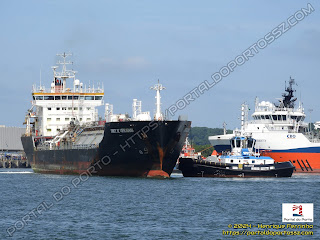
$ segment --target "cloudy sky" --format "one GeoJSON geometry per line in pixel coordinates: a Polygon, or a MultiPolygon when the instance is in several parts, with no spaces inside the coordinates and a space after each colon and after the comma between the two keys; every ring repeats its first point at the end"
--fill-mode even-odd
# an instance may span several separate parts
{"type": "MultiPolygon", "coordinates": [[[[320,111],[318,101],[320,85],[320,3],[315,1],[236,1],[213,1],[209,0],[193,1],[89,1],[9,1],[0,1],[1,12],[0,17],[1,31],[0,46],[1,50],[0,67],[1,76],[0,87],[0,125],[15,126],[22,126],[26,110],[31,106],[31,89],[33,84],[39,84],[41,69],[42,81],[48,88],[52,79],[51,66],[56,65],[56,53],[69,52],[73,53],[74,69],[78,71],[77,76],[83,83],[102,82],[105,88],[105,102],[112,103],[116,113],[131,113],[132,98],[142,100],[143,111],[153,111],[155,107],[154,91],[149,88],[159,80],[167,88],[162,93],[162,108],[168,107],[205,80],[210,80],[212,75],[295,13],[311,3],[315,10],[244,64],[238,67],[228,76],[198,99],[177,114],[188,115],[188,119],[193,121],[193,126],[221,127],[225,120],[230,129],[240,126],[240,104],[247,101],[252,110],[256,95],[261,100],[269,100],[275,102],[284,90],[285,81],[291,76],[297,80],[297,97],[302,100],[309,119],[313,121],[320,120],[320,111]],[[310,118],[309,109],[313,110],[310,118]]],[[[105,114],[102,106],[99,110],[100,115],[105,114]]]]}

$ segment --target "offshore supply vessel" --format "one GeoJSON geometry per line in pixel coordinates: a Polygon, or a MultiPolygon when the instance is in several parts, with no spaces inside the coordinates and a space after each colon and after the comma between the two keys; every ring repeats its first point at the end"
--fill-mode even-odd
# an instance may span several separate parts
{"type": "MultiPolygon", "coordinates": [[[[295,83],[294,79],[290,78],[289,83],[278,104],[265,101],[260,102],[256,98],[255,110],[252,116],[253,120],[248,122],[248,106],[242,103],[241,130],[236,130],[231,134],[218,135],[209,137],[210,142],[218,152],[226,151],[231,149],[230,140],[239,132],[250,134],[256,141],[256,148],[260,150],[261,154],[272,158],[277,162],[291,161],[296,168],[296,172],[303,173],[320,173],[320,139],[318,130],[311,131],[311,124],[304,122],[306,115],[301,103],[295,108],[295,103],[297,99],[294,95],[295,90],[293,86],[295,83]]],[[[314,125],[316,130],[319,126],[316,122],[314,125]]]]}
{"type": "Polygon", "coordinates": [[[128,114],[113,114],[113,105],[106,103],[105,108],[105,121],[98,117],[97,107],[103,105],[104,92],[103,87],[85,87],[75,76],[75,71],[67,70],[66,65],[72,63],[65,61],[69,54],[59,54],[64,60],[58,62],[62,67],[62,72],[57,72],[57,66],[52,67],[53,71],[53,78],[50,90],[42,86],[33,87],[32,95],[33,99],[32,106],[28,111],[25,120],[26,132],[21,138],[24,150],[34,172],[43,173],[68,174],[81,174],[86,173],[91,175],[110,176],[124,176],[169,177],[173,170],[191,126],[191,122],[179,117],[179,120],[167,120],[161,111],[160,92],[164,87],[159,83],[150,89],[156,90],[156,112],[152,118],[149,112],[141,112],[141,101],[133,99],[133,114],[131,118],[128,114]],[[73,84],[72,88],[67,88],[67,79],[73,79],[73,84]]]}

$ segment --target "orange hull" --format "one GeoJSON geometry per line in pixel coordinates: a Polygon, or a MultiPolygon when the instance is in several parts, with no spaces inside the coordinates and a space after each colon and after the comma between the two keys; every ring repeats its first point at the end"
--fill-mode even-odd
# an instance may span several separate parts
{"type": "Polygon", "coordinates": [[[262,155],[271,157],[272,158],[277,162],[291,161],[296,168],[296,173],[320,173],[320,153],[308,153],[286,152],[277,152],[267,151],[262,153],[262,155]]]}

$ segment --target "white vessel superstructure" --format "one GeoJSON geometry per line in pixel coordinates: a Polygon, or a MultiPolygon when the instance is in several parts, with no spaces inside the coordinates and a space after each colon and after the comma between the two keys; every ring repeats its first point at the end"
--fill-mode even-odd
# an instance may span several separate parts
{"type": "Polygon", "coordinates": [[[219,152],[231,149],[228,141],[235,136],[236,131],[251,135],[257,141],[256,146],[258,149],[262,150],[263,154],[267,155],[279,162],[291,160],[296,167],[297,171],[306,172],[315,172],[320,171],[320,143],[319,138],[314,135],[310,130],[310,125],[304,121],[306,117],[302,103],[298,103],[298,107],[294,107],[294,103],[297,99],[293,97],[293,91],[294,80],[290,78],[289,85],[286,89],[286,93],[283,94],[283,98],[279,100],[279,105],[266,101],[260,101],[256,98],[255,106],[255,110],[252,116],[253,120],[249,121],[247,119],[248,108],[246,104],[242,104],[241,126],[240,130],[235,130],[233,134],[220,135],[216,136],[210,136],[209,141],[215,148],[219,152]]]}
{"type": "Polygon", "coordinates": [[[40,84],[39,86],[34,85],[32,91],[32,106],[28,112],[25,123],[27,124],[27,133],[31,132],[30,118],[34,118],[34,129],[37,136],[54,136],[72,121],[82,125],[96,121],[98,121],[98,112],[96,108],[103,105],[104,90],[102,86],[86,86],[75,77],[76,71],[68,70],[66,66],[73,63],[65,59],[72,55],[65,53],[61,54],[56,55],[62,57],[63,61],[58,61],[57,64],[62,66],[61,72],[58,72],[58,66],[52,66],[53,78],[49,89],[40,84]]]}

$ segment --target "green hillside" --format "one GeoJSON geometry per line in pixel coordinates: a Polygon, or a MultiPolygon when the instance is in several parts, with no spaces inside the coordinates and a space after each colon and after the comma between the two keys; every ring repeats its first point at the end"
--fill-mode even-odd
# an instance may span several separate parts
{"type": "MultiPolygon", "coordinates": [[[[188,137],[190,142],[195,149],[196,152],[200,152],[201,150],[202,156],[206,157],[210,155],[214,149],[213,146],[212,148],[208,139],[209,136],[220,135],[224,134],[223,133],[223,129],[221,128],[217,128],[197,127],[192,127],[188,137]]],[[[232,130],[227,130],[227,133],[232,133],[232,130]]]]}
{"type": "MultiPolygon", "coordinates": [[[[210,144],[209,140],[208,139],[209,136],[220,135],[224,134],[223,133],[223,129],[221,128],[216,128],[198,127],[192,127],[190,132],[189,135],[189,141],[194,145],[206,145],[210,144]]],[[[232,133],[232,130],[227,130],[227,133],[232,133]]]]}

